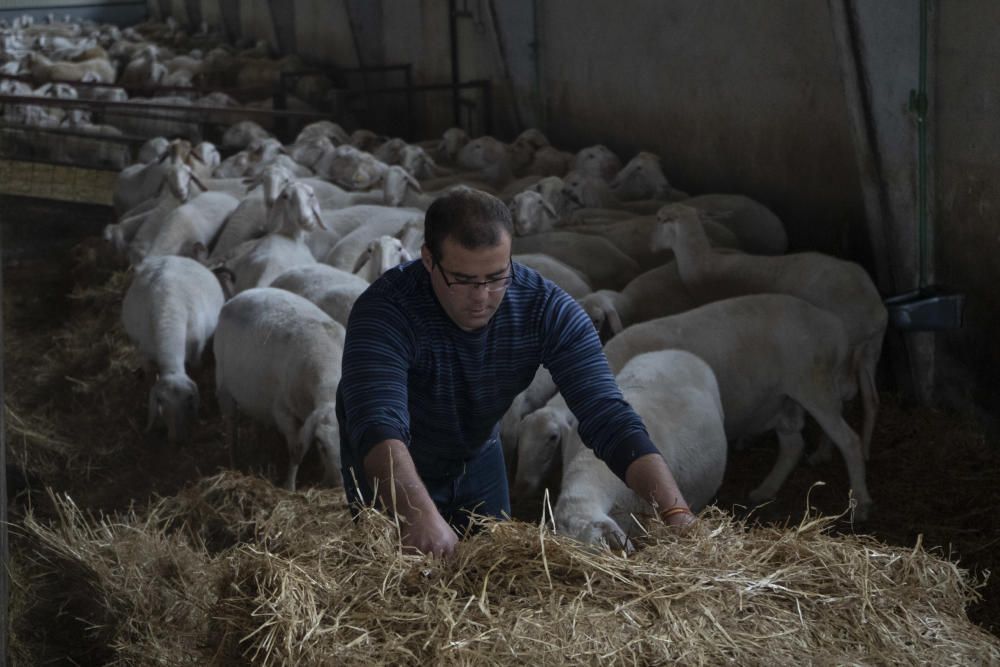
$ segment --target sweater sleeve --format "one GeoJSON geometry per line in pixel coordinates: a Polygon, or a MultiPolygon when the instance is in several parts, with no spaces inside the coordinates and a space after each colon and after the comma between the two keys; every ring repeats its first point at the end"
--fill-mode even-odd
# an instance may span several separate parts
{"type": "Polygon", "coordinates": [[[579,422],[578,428],[582,441],[624,482],[626,469],[636,459],[647,454],[658,452],[639,416],[625,400],[613,376],[594,327],[582,308],[562,290],[555,287],[542,313],[542,363],[549,369],[567,404],[579,422]]]}
{"type": "Polygon", "coordinates": [[[347,440],[356,460],[360,462],[374,445],[387,439],[396,439],[410,445],[407,381],[416,346],[411,324],[397,305],[379,291],[370,289],[361,295],[353,306],[347,326],[339,390],[346,418],[347,440]]]}

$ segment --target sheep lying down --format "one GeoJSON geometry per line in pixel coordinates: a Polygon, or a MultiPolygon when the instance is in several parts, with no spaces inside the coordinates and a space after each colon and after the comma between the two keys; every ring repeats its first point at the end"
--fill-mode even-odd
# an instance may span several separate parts
{"type": "MultiPolygon", "coordinates": [[[[625,366],[616,378],[626,399],[641,416],[653,441],[665,459],[692,510],[697,511],[711,501],[722,483],[726,462],[727,446],[723,422],[723,411],[717,383],[711,368],[695,355],[677,350],[665,350],[638,355],[625,366]]],[[[628,488],[592,451],[584,446],[575,430],[567,427],[562,441],[564,465],[561,490],[554,512],[557,531],[591,544],[627,545],[627,537],[640,531],[632,515],[652,514],[652,507],[628,488]]]]}

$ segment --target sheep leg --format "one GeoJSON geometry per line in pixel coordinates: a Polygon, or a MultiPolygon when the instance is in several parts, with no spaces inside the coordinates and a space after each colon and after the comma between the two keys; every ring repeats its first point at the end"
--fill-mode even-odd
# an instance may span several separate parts
{"type": "Polygon", "coordinates": [[[833,442],[827,434],[822,432],[816,450],[809,456],[808,463],[813,466],[823,465],[829,463],[832,459],[832,455],[834,450],[834,446],[833,442]]]}
{"type": "Polygon", "coordinates": [[[861,435],[864,459],[868,461],[870,457],[870,451],[876,417],[879,409],[880,402],[875,380],[875,371],[877,364],[877,355],[873,358],[867,351],[859,367],[858,382],[862,401],[863,421],[861,435]]]}
{"type": "Polygon", "coordinates": [[[865,477],[865,465],[861,440],[845,421],[841,413],[841,402],[839,397],[830,390],[823,395],[805,396],[800,401],[804,407],[836,445],[844,458],[852,491],[856,501],[855,518],[859,521],[866,521],[872,504],[865,477]]]}
{"type": "Polygon", "coordinates": [[[277,410],[275,416],[276,426],[287,442],[289,460],[286,480],[284,486],[289,491],[295,492],[297,473],[306,452],[309,443],[303,443],[299,437],[299,429],[302,424],[297,424],[294,415],[284,410],[277,410]]]}
{"type": "Polygon", "coordinates": [[[804,441],[802,435],[802,429],[804,425],[804,412],[801,406],[793,401],[786,399],[781,411],[776,427],[779,443],[779,452],[775,465],[760,485],[750,492],[749,499],[752,504],[756,505],[775,496],[799,461],[804,447],[804,441]]]}

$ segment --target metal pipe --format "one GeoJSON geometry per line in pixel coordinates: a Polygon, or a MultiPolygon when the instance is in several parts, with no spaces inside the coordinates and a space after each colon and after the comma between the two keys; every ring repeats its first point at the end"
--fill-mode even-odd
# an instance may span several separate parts
{"type": "MultiPolygon", "coordinates": [[[[162,110],[195,114],[216,114],[298,118],[303,119],[332,119],[332,114],[291,110],[279,111],[246,107],[230,107],[182,105],[124,102],[101,100],[85,100],[12,95],[0,95],[0,104],[10,103],[28,105],[94,109],[102,111],[111,110],[153,111],[162,110]]],[[[197,122],[201,118],[190,118],[180,115],[163,116],[163,119],[197,122]]],[[[155,117],[151,114],[134,114],[146,118],[155,117]]]]}
{"type": "Polygon", "coordinates": [[[453,118],[455,126],[461,126],[459,90],[458,87],[460,83],[459,56],[457,25],[457,13],[456,0],[449,0],[448,6],[449,14],[449,32],[451,59],[452,99],[453,118]]]}
{"type": "Polygon", "coordinates": [[[916,110],[918,137],[918,222],[919,264],[919,288],[924,289],[928,283],[928,243],[927,148],[927,123],[928,101],[926,79],[927,81],[927,44],[928,22],[928,0],[920,0],[918,92],[916,103],[916,110]]]}

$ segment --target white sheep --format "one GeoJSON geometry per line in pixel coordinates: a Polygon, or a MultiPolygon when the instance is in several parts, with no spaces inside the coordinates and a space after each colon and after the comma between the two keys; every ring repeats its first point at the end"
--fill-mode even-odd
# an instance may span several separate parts
{"type": "Polygon", "coordinates": [[[628,162],[614,177],[610,182],[610,186],[618,199],[624,201],[650,199],[670,201],[677,201],[689,198],[688,194],[671,186],[663,172],[659,156],[649,152],[641,151],[628,162]]]}
{"type": "Polygon", "coordinates": [[[196,194],[190,184],[194,178],[190,168],[183,164],[154,165],[134,165],[124,171],[143,166],[156,167],[159,175],[155,176],[161,182],[159,190],[154,197],[139,204],[126,211],[117,224],[108,225],[104,230],[105,239],[110,241],[120,255],[124,257],[128,245],[136,242],[143,247],[147,247],[159,232],[161,222],[170,212],[190,199],[196,194]]]}
{"type": "Polygon", "coordinates": [[[332,318],[346,327],[351,308],[356,300],[369,286],[368,281],[357,275],[323,264],[296,266],[284,272],[271,283],[271,287],[287,290],[311,301],[332,318]]]}
{"type": "MultiPolygon", "coordinates": [[[[365,256],[371,242],[383,236],[395,236],[405,230],[409,223],[418,224],[422,231],[422,223],[420,214],[407,209],[386,208],[379,211],[374,211],[363,224],[342,236],[321,261],[337,268],[354,272],[357,268],[359,260],[365,256]]],[[[325,216],[328,227],[339,231],[343,228],[337,226],[336,222],[330,223],[331,216],[325,216]]],[[[379,207],[369,207],[374,210],[379,207]]],[[[355,211],[360,207],[354,207],[355,211]]]]}
{"type": "Polygon", "coordinates": [[[363,278],[370,283],[378,279],[382,274],[404,262],[410,261],[414,258],[404,245],[402,241],[394,236],[384,235],[370,242],[365,252],[356,260],[353,273],[363,278]]]}
{"type": "Polygon", "coordinates": [[[518,434],[521,422],[526,416],[544,406],[558,391],[551,374],[544,366],[540,366],[537,371],[530,385],[515,397],[500,422],[500,437],[509,478],[512,483],[516,478],[517,462],[518,434]]]}
{"type": "Polygon", "coordinates": [[[564,186],[563,194],[569,200],[571,209],[570,217],[583,224],[593,217],[599,221],[627,217],[631,215],[654,214],[665,202],[655,199],[649,200],[621,201],[604,179],[599,177],[574,170],[563,178],[564,186]]]}
{"type": "Polygon", "coordinates": [[[598,144],[581,149],[576,155],[573,171],[584,175],[598,178],[609,183],[622,168],[622,163],[616,154],[605,146],[598,144]]]}
{"type": "Polygon", "coordinates": [[[512,244],[512,253],[517,254],[543,253],[554,257],[584,274],[595,289],[621,289],[641,272],[638,264],[605,239],[593,235],[559,231],[554,231],[523,237],[514,237],[512,244]]]}
{"type": "Polygon", "coordinates": [[[228,150],[236,150],[241,151],[252,143],[254,139],[262,139],[271,136],[271,133],[266,130],[256,123],[251,120],[241,120],[240,122],[227,128],[222,137],[222,147],[228,150]]]}
{"type": "Polygon", "coordinates": [[[359,150],[349,145],[341,145],[323,154],[313,167],[317,175],[330,180],[335,184],[352,191],[367,190],[379,184],[389,166],[376,159],[370,154],[359,150]]]}
{"type": "Polygon", "coordinates": [[[303,128],[297,136],[294,143],[299,144],[320,137],[325,137],[336,145],[350,143],[352,137],[339,125],[331,121],[322,120],[312,123],[303,128]]]}
{"type": "Polygon", "coordinates": [[[251,242],[248,250],[227,261],[224,266],[234,275],[234,292],[238,293],[256,287],[265,287],[286,270],[297,266],[315,263],[315,259],[306,245],[304,239],[305,233],[322,226],[318,205],[310,187],[302,183],[293,183],[286,186],[271,210],[268,225],[274,232],[259,240],[251,242]]]}
{"type": "Polygon", "coordinates": [[[149,164],[158,162],[167,152],[170,141],[165,137],[160,136],[149,139],[143,143],[136,155],[136,162],[139,164],[149,164]]]}
{"type": "Polygon", "coordinates": [[[243,242],[262,237],[269,231],[268,225],[269,213],[274,203],[283,190],[294,178],[282,167],[272,166],[262,171],[257,177],[244,180],[248,193],[239,203],[226,220],[209,256],[209,263],[217,263],[231,251],[243,242]]]}
{"type": "Polygon", "coordinates": [[[516,254],[512,256],[513,261],[535,270],[545,278],[556,284],[574,298],[578,300],[590,294],[592,290],[586,278],[581,272],[553,257],[540,253],[529,253],[527,254],[516,254]]]}
{"type": "Polygon", "coordinates": [[[222,308],[213,344],[216,363],[217,398],[226,422],[231,455],[236,456],[236,414],[239,409],[261,424],[276,426],[286,440],[290,459],[284,487],[294,492],[299,466],[309,449],[316,445],[324,468],[324,483],[335,486],[340,483],[339,431],[335,408],[336,390],[340,379],[345,329],[309,301],[287,291],[270,288],[248,290],[233,298],[222,308]]]}
{"type": "Polygon", "coordinates": [[[151,258],[136,267],[134,278],[125,295],[122,307],[122,322],[128,336],[138,348],[150,377],[155,369],[158,375],[150,391],[147,430],[151,429],[157,418],[162,417],[166,423],[170,442],[187,442],[198,411],[199,395],[197,386],[185,372],[185,363],[194,368],[200,364],[203,351],[214,332],[224,300],[222,289],[213,274],[194,260],[181,257],[166,256],[151,258]]]}
{"type": "Polygon", "coordinates": [[[339,269],[320,263],[315,263],[291,268],[282,273],[271,283],[271,287],[287,290],[315,303],[330,287],[345,285],[356,286],[366,290],[369,284],[367,280],[350,272],[339,269]]]}
{"type": "Polygon", "coordinates": [[[867,459],[879,402],[875,374],[888,321],[888,314],[881,297],[867,272],[857,264],[814,252],[771,257],[718,252],[709,247],[700,214],[694,209],[677,205],[663,209],[658,217],[663,222],[657,244],[674,249],[681,278],[693,298],[700,303],[747,294],[770,292],[795,296],[837,315],[845,328],[850,348],[850,397],[860,392],[863,410],[862,440],[867,459]]]}
{"type": "Polygon", "coordinates": [[[130,246],[130,258],[133,264],[145,257],[168,255],[198,256],[210,246],[228,217],[239,204],[239,200],[228,194],[220,192],[204,192],[170,212],[163,220],[158,233],[146,248],[135,242],[130,246]]]}
{"type": "Polygon", "coordinates": [[[624,287],[621,291],[601,290],[577,298],[581,306],[590,318],[603,342],[618,334],[626,327],[637,323],[682,312],[698,305],[690,296],[681,280],[675,262],[668,263],[642,273],[624,287]]]}
{"type": "MultiPolygon", "coordinates": [[[[650,437],[665,460],[691,510],[697,512],[711,501],[722,482],[726,464],[727,448],[723,410],[717,382],[711,368],[695,355],[679,350],[666,350],[637,355],[615,376],[625,399],[642,418],[650,437]]],[[[575,429],[566,428],[562,435],[563,471],[559,496],[554,512],[556,531],[590,544],[624,545],[640,532],[632,517],[653,512],[649,502],[632,491],[582,443],[575,429]]]]}
{"type": "Polygon", "coordinates": [[[726,435],[732,441],[776,429],[780,453],[772,471],[749,496],[754,503],[774,497],[799,459],[804,446],[802,431],[805,413],[813,417],[827,436],[834,442],[844,458],[857,507],[855,517],[865,520],[872,505],[865,478],[865,463],[860,439],[842,417],[842,401],[849,391],[848,338],[839,317],[798,298],[781,294],[759,294],[716,301],[683,313],[632,325],[610,340],[603,349],[613,372],[619,372],[632,357],[645,352],[667,349],[681,349],[697,355],[712,367],[719,385],[725,416],[726,435]]]}
{"type": "Polygon", "coordinates": [[[725,194],[705,194],[684,200],[676,206],[688,206],[699,210],[706,225],[710,222],[721,224],[729,228],[739,238],[740,246],[748,253],[758,255],[783,255],[788,249],[788,240],[786,231],[778,216],[761,203],[743,195],[725,194]]]}

